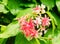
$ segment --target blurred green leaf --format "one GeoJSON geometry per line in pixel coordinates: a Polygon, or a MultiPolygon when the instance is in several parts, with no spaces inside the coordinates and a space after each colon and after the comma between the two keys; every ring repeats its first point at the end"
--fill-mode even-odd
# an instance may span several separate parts
{"type": "Polygon", "coordinates": [[[0,44],[3,44],[1,43],[5,40],[4,39],[0,39],[0,44]]]}
{"type": "MultiPolygon", "coordinates": [[[[52,11],[51,14],[51,18],[55,19],[54,20],[54,22],[53,22],[55,26],[54,30],[52,32],[52,28],[48,30],[46,34],[44,35],[47,37],[51,37],[52,33],[53,35],[53,32],[55,37],[58,33],[59,31],[60,33],[60,23],[59,25],[60,21],[60,20],[58,16],[52,11]]],[[[49,13],[49,15],[50,15],[50,14],[49,13]]]]}
{"type": "Polygon", "coordinates": [[[22,33],[19,33],[16,37],[15,44],[41,44],[39,43],[38,42],[36,39],[31,39],[33,40],[28,41],[22,33]]]}
{"type": "Polygon", "coordinates": [[[30,3],[32,4],[26,3],[20,3],[20,7],[27,8],[31,8],[35,6],[35,4],[30,3]]]}
{"type": "Polygon", "coordinates": [[[48,44],[46,43],[47,41],[43,39],[44,40],[40,40],[40,43],[43,44],[48,44]]]}
{"type": "Polygon", "coordinates": [[[4,32],[0,34],[0,38],[7,38],[13,36],[14,36],[20,32],[19,30],[19,26],[17,22],[12,22],[12,23],[8,25],[4,32]]]}
{"type": "Polygon", "coordinates": [[[3,0],[0,0],[0,4],[1,2],[3,0]]]}
{"type": "Polygon", "coordinates": [[[50,30],[49,28],[44,36],[50,38],[52,38],[52,27],[50,30]]]}
{"type": "Polygon", "coordinates": [[[52,41],[53,40],[47,40],[47,44],[53,44],[52,41]]]}
{"type": "Polygon", "coordinates": [[[0,37],[0,44],[5,44],[7,39],[1,39],[0,37]]]}
{"type": "Polygon", "coordinates": [[[52,43],[55,44],[60,44],[60,31],[59,34],[53,38],[52,43]]]}
{"type": "Polygon", "coordinates": [[[55,0],[41,0],[42,4],[44,4],[49,8],[47,9],[52,9],[52,7],[54,7],[55,0]]]}
{"type": "Polygon", "coordinates": [[[60,0],[56,0],[56,4],[59,12],[60,12],[60,0]]]}
{"type": "Polygon", "coordinates": [[[51,23],[52,26],[51,27],[52,30],[51,33],[52,31],[51,35],[54,36],[54,31],[56,27],[57,24],[58,26],[57,21],[54,16],[51,12],[46,12],[50,18],[51,20],[52,25],[51,23]]]}
{"type": "Polygon", "coordinates": [[[2,0],[2,2],[5,6],[6,4],[7,6],[8,0],[2,0]]]}
{"type": "Polygon", "coordinates": [[[17,1],[13,0],[9,0],[7,6],[7,7],[14,16],[19,10],[19,3],[17,1]]]}
{"type": "Polygon", "coordinates": [[[18,12],[17,17],[17,18],[22,16],[31,14],[32,12],[32,8],[28,8],[26,9],[22,9],[18,12]]]}
{"type": "Polygon", "coordinates": [[[20,10],[20,8],[30,8],[34,6],[36,4],[32,3],[27,3],[30,1],[26,2],[27,0],[26,1],[22,0],[9,0],[7,6],[7,7],[13,15],[16,15],[20,10]]]}
{"type": "Polygon", "coordinates": [[[7,13],[8,12],[3,4],[0,4],[0,12],[7,13]]]}
{"type": "Polygon", "coordinates": [[[2,25],[0,25],[1,27],[1,32],[4,32],[6,30],[6,26],[2,25]]]}
{"type": "MultiPolygon", "coordinates": [[[[60,20],[58,16],[52,11],[51,13],[55,20],[56,20],[55,24],[56,23],[55,25],[56,27],[54,31],[54,37],[52,39],[52,44],[60,44],[59,40],[60,42],[59,37],[60,39],[60,20]]],[[[50,33],[52,35],[50,30],[50,32],[48,31],[46,35],[48,35],[50,37],[48,33],[50,33]]]]}
{"type": "Polygon", "coordinates": [[[60,18],[53,12],[51,12],[55,19],[57,23],[56,27],[57,25],[57,29],[59,29],[60,31],[60,18]]]}
{"type": "Polygon", "coordinates": [[[23,35],[24,34],[20,33],[16,36],[15,44],[30,44],[27,40],[23,35]]]}

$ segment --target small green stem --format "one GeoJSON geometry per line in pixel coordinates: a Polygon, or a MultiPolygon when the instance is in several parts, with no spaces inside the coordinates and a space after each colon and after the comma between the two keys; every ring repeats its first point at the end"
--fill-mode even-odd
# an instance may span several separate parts
{"type": "Polygon", "coordinates": [[[47,41],[45,40],[50,40],[46,37],[40,37],[42,38],[38,38],[43,41],[47,44],[47,41]]]}
{"type": "Polygon", "coordinates": [[[38,44],[40,44],[39,40],[36,38],[35,39],[38,44]]]}
{"type": "Polygon", "coordinates": [[[54,37],[54,33],[55,27],[53,19],[52,20],[52,24],[53,28],[52,33],[54,37]]]}
{"type": "Polygon", "coordinates": [[[54,36],[55,24],[56,21],[52,14],[50,12],[46,12],[51,19],[53,31],[52,29],[52,36],[54,36]]]}

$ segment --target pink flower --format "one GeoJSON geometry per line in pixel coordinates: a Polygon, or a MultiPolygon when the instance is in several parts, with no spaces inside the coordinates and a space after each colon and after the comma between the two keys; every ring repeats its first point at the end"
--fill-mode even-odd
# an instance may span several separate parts
{"type": "Polygon", "coordinates": [[[40,6],[36,6],[36,8],[33,8],[33,12],[37,14],[40,12],[40,6]]]}
{"type": "Polygon", "coordinates": [[[32,20],[31,18],[29,22],[24,21],[22,25],[21,24],[21,28],[23,32],[26,36],[26,37],[30,37],[28,36],[33,37],[37,37],[38,36],[38,32],[35,30],[33,21],[32,20]]]}
{"type": "Polygon", "coordinates": [[[37,20],[34,20],[34,22],[36,25],[40,25],[41,23],[41,21],[40,16],[35,19],[37,20]]]}
{"type": "Polygon", "coordinates": [[[42,13],[42,14],[45,13],[45,5],[41,4],[41,7],[40,5],[36,6],[37,7],[33,9],[33,13],[37,14],[42,13]]]}
{"type": "Polygon", "coordinates": [[[46,18],[46,14],[45,17],[42,18],[42,26],[49,26],[50,24],[50,20],[47,16],[46,18]]]}
{"type": "Polygon", "coordinates": [[[36,6],[37,7],[33,9],[35,10],[40,10],[40,6],[36,6]]]}

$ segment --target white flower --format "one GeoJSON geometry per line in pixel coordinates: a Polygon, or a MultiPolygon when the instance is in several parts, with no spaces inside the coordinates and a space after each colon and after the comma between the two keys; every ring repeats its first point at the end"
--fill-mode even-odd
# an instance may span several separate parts
{"type": "Polygon", "coordinates": [[[45,13],[45,10],[42,10],[42,13],[45,13]]]}
{"type": "Polygon", "coordinates": [[[45,13],[45,5],[41,4],[41,13],[45,13]]]}
{"type": "Polygon", "coordinates": [[[45,6],[46,5],[41,4],[41,8],[43,8],[44,10],[45,6]]]}
{"type": "Polygon", "coordinates": [[[39,15],[36,19],[35,21],[34,19],[34,23],[38,25],[39,24],[40,26],[41,22],[40,16],[39,15]]]}

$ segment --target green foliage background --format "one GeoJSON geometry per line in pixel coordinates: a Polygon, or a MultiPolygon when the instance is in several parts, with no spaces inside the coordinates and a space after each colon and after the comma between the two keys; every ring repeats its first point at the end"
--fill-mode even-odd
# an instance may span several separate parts
{"type": "Polygon", "coordinates": [[[60,38],[59,40],[60,36],[60,0],[0,0],[0,44],[60,44],[60,38]],[[52,28],[50,28],[46,34],[45,33],[44,37],[40,37],[40,39],[34,39],[30,41],[29,42],[21,32],[19,29],[19,25],[16,19],[16,18],[20,18],[20,17],[29,13],[31,14],[32,8],[36,6],[37,5],[41,5],[42,3],[48,7],[47,15],[48,14],[52,20],[52,28]]]}

